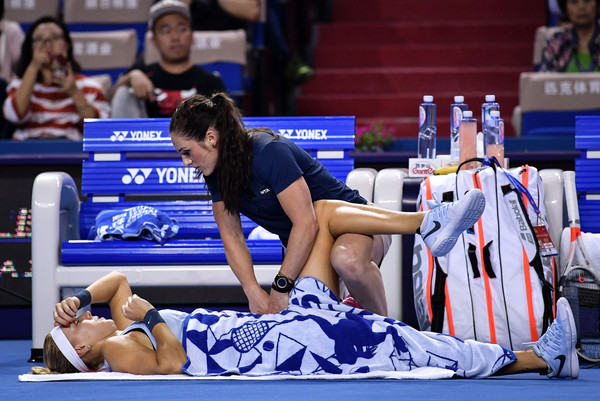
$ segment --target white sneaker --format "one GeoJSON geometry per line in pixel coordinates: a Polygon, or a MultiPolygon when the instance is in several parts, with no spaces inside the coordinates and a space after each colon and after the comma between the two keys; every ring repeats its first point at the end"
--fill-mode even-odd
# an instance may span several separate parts
{"type": "Polygon", "coordinates": [[[433,256],[438,257],[446,255],[455,245],[461,233],[476,223],[481,216],[485,208],[485,198],[481,190],[477,189],[473,189],[466,193],[464,197],[458,201],[450,203],[437,203],[425,216],[419,230],[420,234],[433,256]]]}
{"type": "Polygon", "coordinates": [[[533,344],[533,351],[548,364],[549,369],[547,376],[550,378],[577,378],[579,374],[579,363],[576,351],[577,333],[573,315],[569,304],[565,297],[561,297],[557,303],[556,318],[550,327],[546,332],[538,341],[533,344]]]}

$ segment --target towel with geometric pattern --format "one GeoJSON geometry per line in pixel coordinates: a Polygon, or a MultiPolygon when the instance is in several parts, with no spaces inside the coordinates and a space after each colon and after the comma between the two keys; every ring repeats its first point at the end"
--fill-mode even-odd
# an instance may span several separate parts
{"type": "Polygon", "coordinates": [[[342,304],[326,285],[313,277],[302,277],[296,281],[295,287],[290,294],[290,307],[281,313],[260,315],[229,311],[216,312],[198,309],[189,315],[185,324],[183,343],[189,358],[183,369],[187,374],[200,376],[237,375],[255,376],[274,375],[296,375],[361,374],[379,371],[409,371],[421,367],[435,367],[453,370],[458,377],[477,378],[486,377],[517,359],[513,352],[497,345],[462,340],[443,334],[419,331],[398,321],[342,304]]]}

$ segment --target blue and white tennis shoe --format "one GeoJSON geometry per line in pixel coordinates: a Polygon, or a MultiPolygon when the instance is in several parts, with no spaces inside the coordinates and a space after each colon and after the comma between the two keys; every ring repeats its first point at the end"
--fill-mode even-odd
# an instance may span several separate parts
{"type": "Polygon", "coordinates": [[[566,298],[562,297],[557,301],[556,317],[551,326],[537,342],[533,343],[533,351],[549,365],[547,377],[551,378],[577,378],[579,374],[579,363],[576,351],[577,333],[574,318],[569,304],[566,298]]]}
{"type": "Polygon", "coordinates": [[[481,190],[477,189],[473,189],[466,193],[464,197],[458,201],[449,203],[440,203],[436,201],[431,209],[425,216],[419,230],[421,236],[433,256],[438,257],[446,255],[455,245],[461,233],[475,224],[481,216],[485,208],[485,198],[481,190]]]}

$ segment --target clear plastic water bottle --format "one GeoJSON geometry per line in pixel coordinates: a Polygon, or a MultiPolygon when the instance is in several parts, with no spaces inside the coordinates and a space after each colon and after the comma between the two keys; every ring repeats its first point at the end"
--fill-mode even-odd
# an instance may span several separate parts
{"type": "Polygon", "coordinates": [[[485,95],[485,101],[482,105],[482,116],[481,123],[482,131],[485,137],[485,129],[487,120],[490,118],[490,111],[495,110],[500,111],[500,105],[496,102],[495,95],[485,95]]]}
{"type": "Polygon", "coordinates": [[[418,158],[425,158],[432,159],[436,157],[436,126],[437,106],[433,102],[433,96],[429,95],[425,95],[423,98],[423,102],[419,108],[419,124],[418,147],[418,158]]]}
{"type": "Polygon", "coordinates": [[[458,96],[454,96],[454,103],[450,105],[450,129],[451,149],[450,153],[451,159],[459,159],[459,125],[462,120],[464,111],[468,110],[468,105],[464,103],[464,96],[456,95],[458,96]]]}
{"type": "Polygon", "coordinates": [[[490,118],[487,123],[487,129],[485,130],[484,141],[485,151],[487,157],[495,156],[502,167],[504,167],[504,121],[500,117],[500,112],[496,110],[492,110],[490,113],[490,118]]]}

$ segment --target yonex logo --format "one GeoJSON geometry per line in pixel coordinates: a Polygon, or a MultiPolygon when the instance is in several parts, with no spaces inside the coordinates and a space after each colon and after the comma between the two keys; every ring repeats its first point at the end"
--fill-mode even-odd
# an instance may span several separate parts
{"type": "Polygon", "coordinates": [[[114,131],[110,138],[112,142],[132,141],[136,142],[145,141],[150,141],[163,140],[162,134],[163,130],[137,130],[135,131],[114,131]]]}
{"type": "Polygon", "coordinates": [[[129,131],[113,131],[113,135],[111,135],[110,140],[114,142],[114,141],[118,141],[120,142],[124,141],[127,136],[128,132],[129,131]]]}
{"type": "Polygon", "coordinates": [[[144,183],[155,169],[158,180],[158,184],[177,184],[198,183],[203,181],[202,178],[196,178],[194,169],[186,167],[174,168],[173,166],[168,168],[127,168],[128,173],[122,176],[121,181],[126,185],[133,183],[140,185],[144,183]]]}
{"type": "Polygon", "coordinates": [[[144,168],[140,169],[136,168],[128,168],[127,170],[129,174],[124,175],[121,180],[126,185],[134,182],[139,185],[143,184],[148,177],[152,171],[152,168],[144,168]]]}
{"type": "Polygon", "coordinates": [[[327,140],[327,131],[329,130],[323,129],[278,129],[279,133],[284,136],[300,140],[327,140]]]}
{"type": "Polygon", "coordinates": [[[279,129],[279,133],[284,136],[289,137],[291,137],[293,134],[294,130],[292,129],[279,129]]]}

